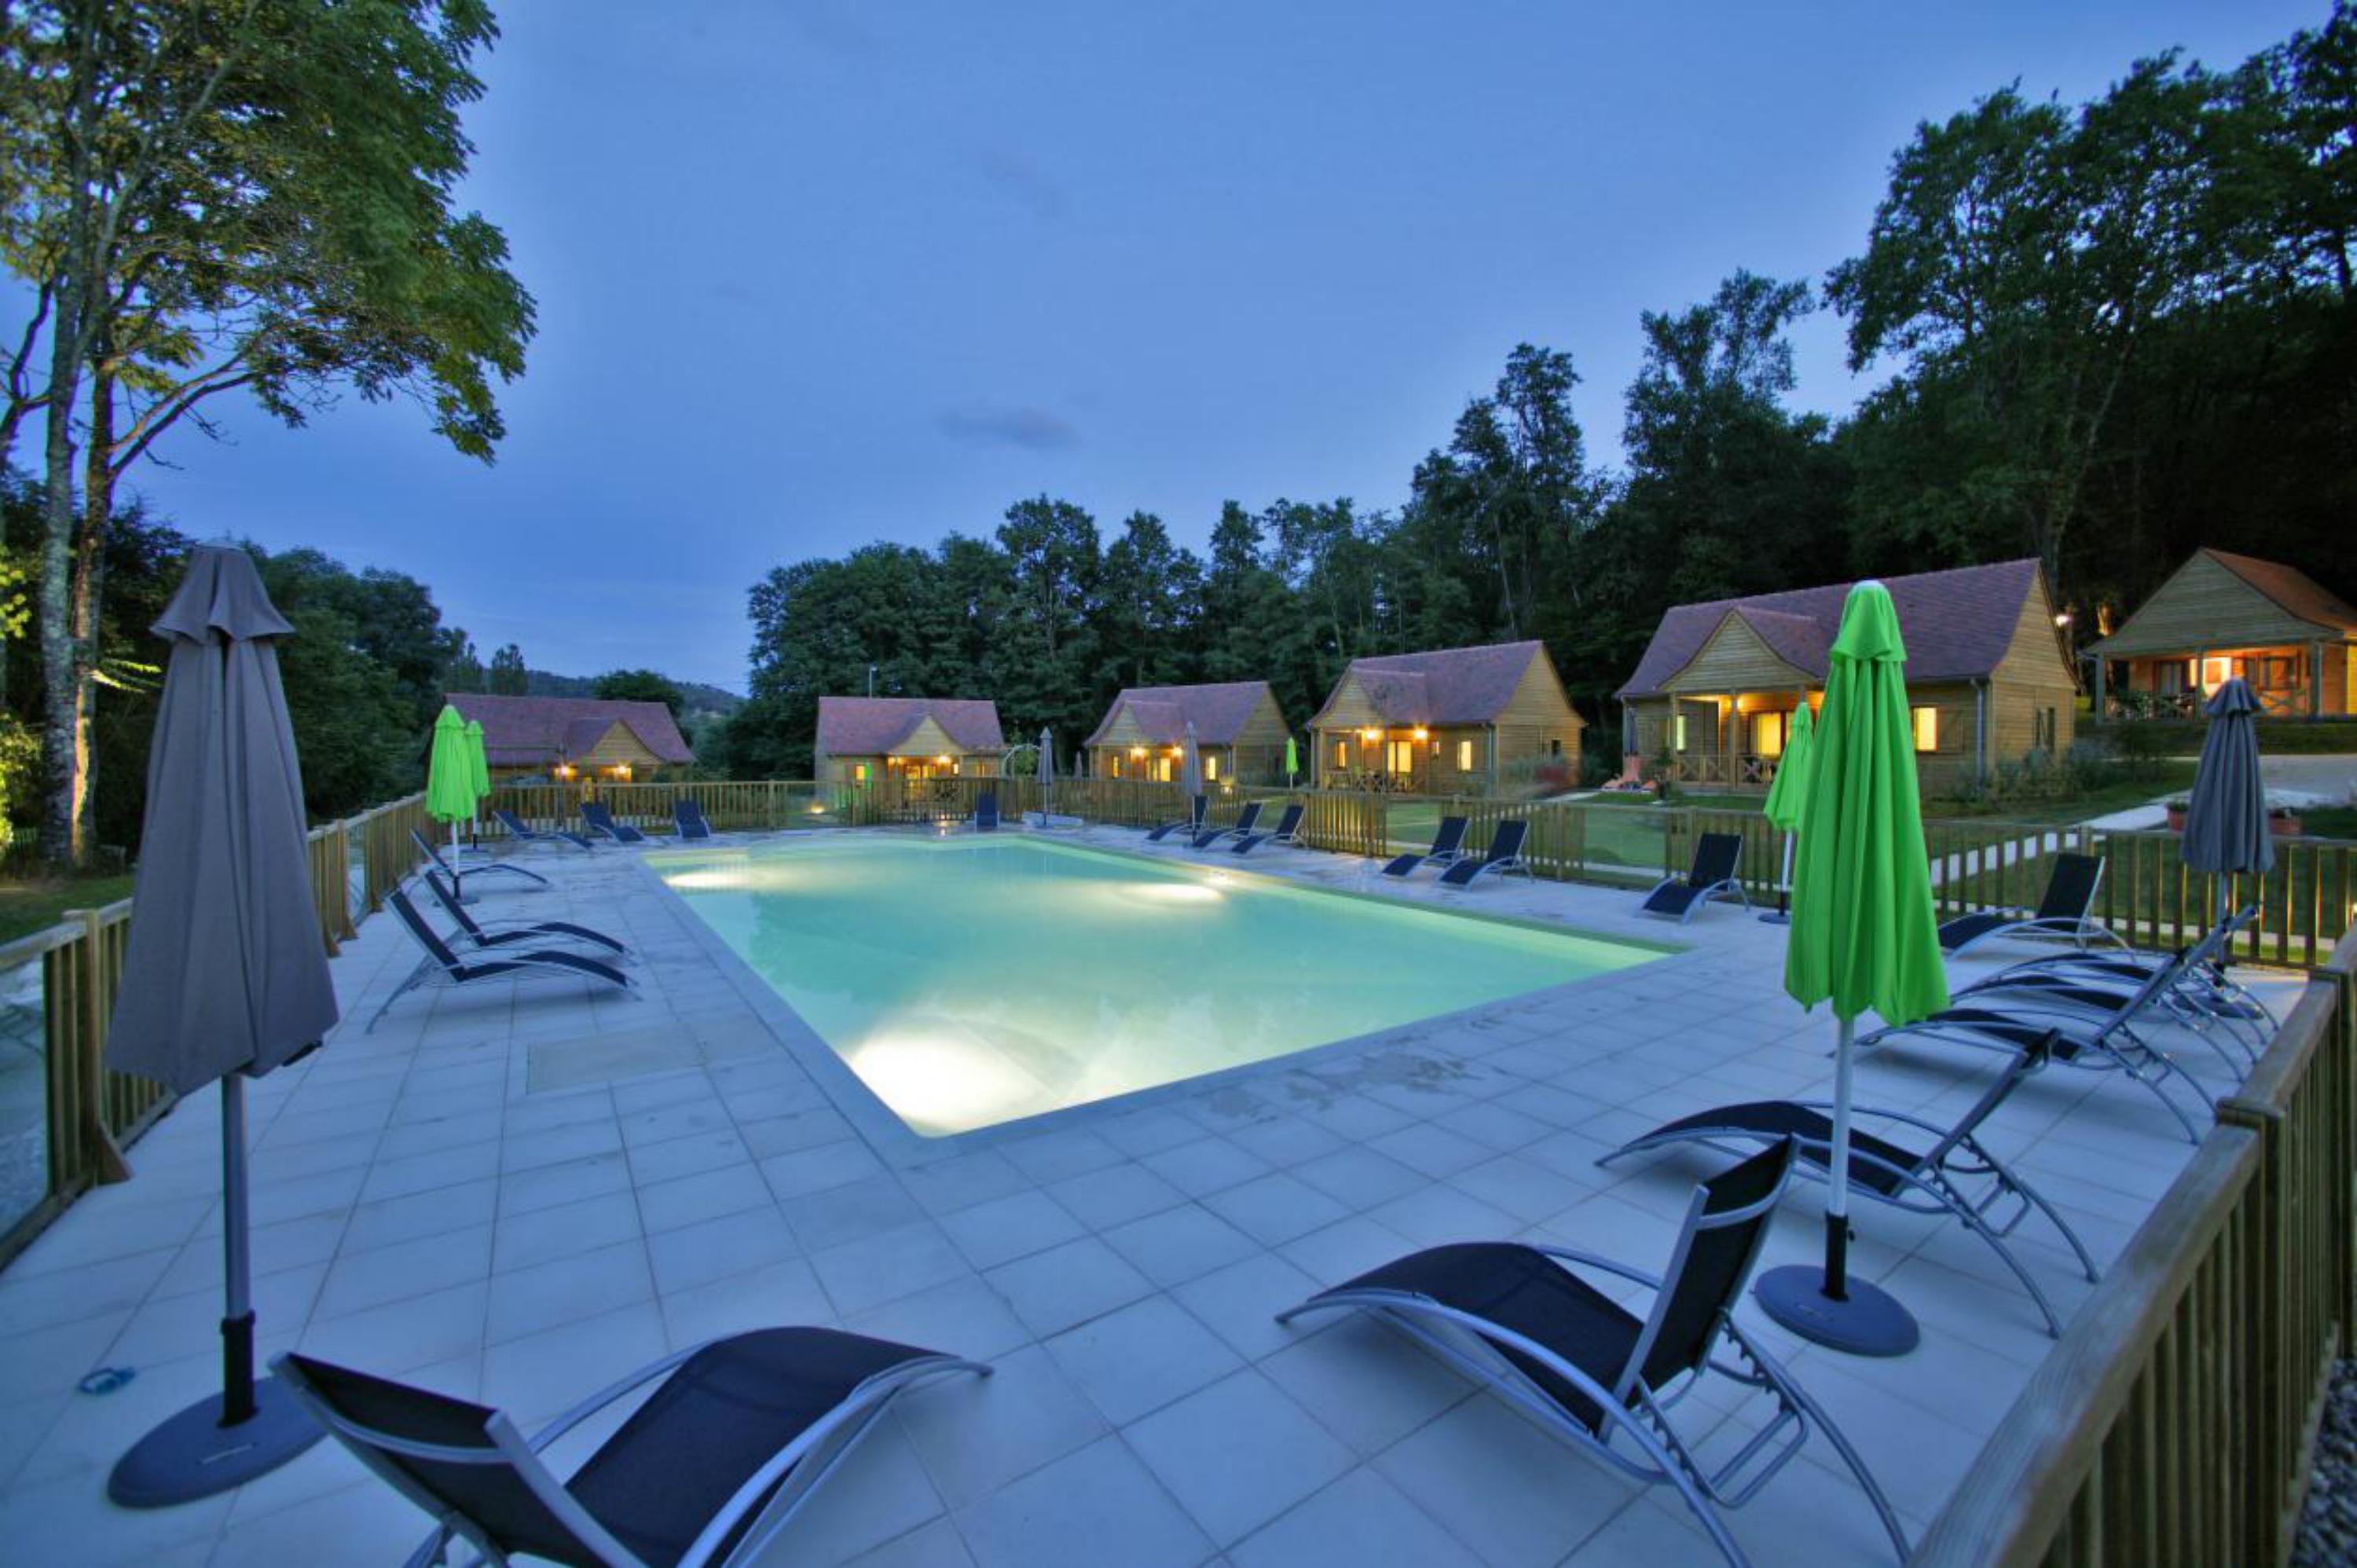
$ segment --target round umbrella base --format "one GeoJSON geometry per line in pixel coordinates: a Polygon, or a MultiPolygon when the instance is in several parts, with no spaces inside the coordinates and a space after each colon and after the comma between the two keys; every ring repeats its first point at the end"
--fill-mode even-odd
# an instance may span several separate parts
{"type": "Polygon", "coordinates": [[[1824,1294],[1824,1271],[1816,1265],[1792,1265],[1767,1271],[1755,1281],[1754,1294],[1763,1311],[1775,1323],[1805,1338],[1848,1354],[1890,1358],[1910,1352],[1920,1342],[1920,1327],[1910,1314],[1893,1297],[1871,1284],[1853,1278],[1847,1283],[1847,1299],[1837,1301],[1824,1294]]]}
{"type": "Polygon", "coordinates": [[[1776,925],[1786,925],[1790,923],[1790,918],[1788,914],[1779,911],[1768,911],[1758,916],[1760,922],[1776,925]]]}
{"type": "Polygon", "coordinates": [[[118,1461],[108,1482],[108,1498],[118,1506],[145,1509],[178,1505],[222,1492],[262,1476],[300,1455],[327,1434],[292,1393],[274,1379],[262,1379],[255,1383],[256,1414],[233,1427],[221,1425],[221,1397],[210,1394],[154,1428],[118,1461]]]}

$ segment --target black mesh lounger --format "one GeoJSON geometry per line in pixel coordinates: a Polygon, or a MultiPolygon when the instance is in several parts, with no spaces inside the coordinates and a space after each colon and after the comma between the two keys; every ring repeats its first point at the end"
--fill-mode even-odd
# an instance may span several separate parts
{"type": "Polygon", "coordinates": [[[1649,891],[1641,908],[1643,913],[1675,918],[1684,926],[1709,900],[1732,896],[1749,910],[1748,897],[1737,875],[1743,840],[1738,834],[1706,832],[1699,836],[1689,875],[1683,878],[1666,877],[1649,891]]]}
{"type": "Polygon", "coordinates": [[[983,791],[977,795],[974,807],[970,819],[974,832],[995,832],[999,824],[998,802],[995,791],[983,791]]]}
{"type": "Polygon", "coordinates": [[[637,990],[629,977],[611,964],[575,952],[545,948],[517,951],[502,950],[496,956],[470,963],[461,960],[403,893],[396,889],[387,894],[387,904],[425,954],[416,967],[387,997],[365,1027],[371,1031],[393,1004],[413,989],[434,984],[459,987],[501,978],[517,980],[569,976],[602,982],[635,995],[637,990]]]}
{"type": "Polygon", "coordinates": [[[1929,1039],[1988,1048],[2024,1051],[2050,1036],[2050,1060],[2058,1065],[2098,1071],[2120,1071],[2150,1091],[2174,1116],[2190,1143],[2201,1141],[2195,1122],[2166,1090],[2171,1081],[2184,1084],[2206,1112],[2213,1108],[2212,1099],[2180,1065],[2137,1036],[2132,1026],[2181,975],[2190,952],[2189,949],[2105,1012],[2095,1015],[2072,998],[2046,994],[2017,995],[2007,1007],[1956,1005],[1913,1023],[1884,1027],[1858,1036],[1859,1047],[1880,1047],[1900,1039],[1929,1039]]]}
{"type": "Polygon", "coordinates": [[[1431,848],[1426,851],[1403,854],[1390,860],[1382,869],[1382,875],[1405,878],[1426,863],[1445,866],[1454,864],[1463,856],[1462,845],[1469,823],[1465,816],[1450,815],[1440,818],[1431,848]]]}
{"type": "Polygon", "coordinates": [[[678,836],[682,842],[709,841],[716,836],[698,802],[690,797],[679,796],[673,800],[673,817],[678,836]]]}
{"type": "MultiPolygon", "coordinates": [[[[1977,1130],[2027,1077],[2045,1067],[2054,1036],[2050,1034],[2014,1058],[1976,1102],[1950,1128],[1903,1112],[1853,1106],[1852,1117],[1935,1134],[1929,1147],[1919,1151],[1852,1126],[1848,1187],[1855,1195],[1913,1213],[1948,1215],[1988,1244],[2025,1288],[2045,1318],[2049,1335],[2060,1337],[2062,1325],[2050,1300],[2005,1241],[2033,1209],[2043,1215],[2064,1238],[2091,1283],[2101,1277],[2086,1249],[2057,1210],[2014,1170],[1976,1140],[1977,1130]]],[[[1755,1145],[1792,1140],[1803,1172],[1820,1180],[1828,1178],[1833,1132],[1829,1101],[1759,1101],[1718,1107],[1679,1119],[1638,1137],[1596,1161],[1601,1166],[1633,1153],[1694,1143],[1720,1153],[1748,1155],[1755,1145]]]]}
{"type": "Polygon", "coordinates": [[[631,957],[627,944],[608,935],[580,925],[561,921],[505,920],[478,922],[468,911],[440,873],[427,867],[420,879],[435,900],[457,926],[457,938],[475,949],[491,950],[538,941],[573,941],[597,947],[626,961],[631,957]]]}
{"type": "Polygon", "coordinates": [[[1900,1523],[1858,1454],[1821,1408],[1771,1356],[1745,1335],[1733,1317],[1795,1157],[1788,1139],[1745,1159],[1695,1189],[1663,1278],[1580,1251],[1515,1243],[1456,1243],[1420,1251],[1370,1271],[1279,1315],[1281,1324],[1307,1312],[1361,1307],[1378,1314],[1577,1446],[1641,1482],[1673,1485],[1730,1565],[1748,1562],[1718,1511],[1748,1502],[1805,1444],[1813,1426],[1826,1436],[1864,1491],[1902,1561],[1909,1548],[1900,1523]],[[1706,1459],[1673,1418],[1677,1407],[1711,1371],[1754,1391],[1775,1406],[1728,1456],[1706,1459]],[[1600,1271],[1654,1292],[1648,1316],[1641,1318],[1566,1265],[1600,1271]]]}
{"type": "Polygon", "coordinates": [[[1184,833],[1190,838],[1202,831],[1208,810],[1208,797],[1199,793],[1190,798],[1190,813],[1189,817],[1161,823],[1147,831],[1146,836],[1148,842],[1158,842],[1174,833],[1184,833]]]}
{"type": "Polygon", "coordinates": [[[456,1543],[496,1565],[524,1555],[583,1568],[691,1568],[755,1562],[900,1391],[927,1378],[961,1370],[987,1376],[989,1366],[887,1341],[819,1327],[774,1327],[723,1337],[671,1356],[593,1395],[527,1439],[501,1411],[290,1353],[275,1358],[272,1369],[331,1434],[380,1478],[434,1517],[436,1527],[409,1560],[410,1568],[442,1563],[456,1543]],[[659,1378],[655,1390],[569,1479],[560,1478],[541,1457],[548,1444],[602,1410],[659,1378]]]}
{"type": "Polygon", "coordinates": [[[583,822],[592,833],[604,836],[622,844],[639,844],[646,842],[646,835],[638,828],[613,818],[609,808],[600,801],[583,801],[579,809],[583,822]]]}
{"type": "Polygon", "coordinates": [[[1297,844],[1300,825],[1307,810],[1301,803],[1290,803],[1281,811],[1275,830],[1247,832],[1237,837],[1230,846],[1234,853],[1241,854],[1248,854],[1263,843],[1273,842],[1284,845],[1297,844]]]}
{"type": "Polygon", "coordinates": [[[1261,802],[1254,801],[1244,805],[1234,823],[1227,828],[1206,827],[1195,833],[1189,842],[1192,848],[1204,849],[1226,839],[1249,835],[1256,827],[1262,810],[1261,802]]]}
{"type": "Polygon", "coordinates": [[[2234,933],[2257,917],[2255,905],[2219,923],[2180,956],[2124,950],[2058,955],[2025,961],[1977,981],[1955,993],[1959,997],[2012,994],[2078,1005],[2098,1015],[2115,1011],[2165,967],[2176,976],[2151,1002],[2203,1040],[2229,1069],[2239,1073],[2255,1066],[2276,1020],[2256,997],[2226,974],[2222,955],[2234,933]],[[2231,1053],[2221,1038],[2235,1047],[2231,1053]]]}
{"type": "Polygon", "coordinates": [[[538,830],[526,823],[512,811],[505,809],[495,809],[491,814],[519,843],[554,847],[567,846],[588,852],[594,847],[588,838],[564,829],[538,830]]]}
{"type": "Polygon", "coordinates": [[[1529,824],[1522,819],[1505,819],[1497,825],[1487,853],[1478,858],[1468,854],[1458,859],[1444,870],[1438,881],[1443,886],[1460,888],[1469,886],[1483,875],[1518,872],[1528,878],[1532,874],[1521,856],[1529,824]]]}
{"type": "Polygon", "coordinates": [[[2018,909],[1975,912],[1943,923],[1939,932],[1942,948],[1951,956],[1961,954],[1988,941],[2009,938],[2062,940],[2083,950],[2091,941],[2102,941],[2124,948],[2126,944],[2091,915],[2104,867],[2104,858],[2067,852],[2056,854],[2041,900],[2034,912],[2018,909]]]}
{"type": "Polygon", "coordinates": [[[520,876],[543,888],[550,886],[545,876],[526,867],[503,862],[492,862],[460,871],[445,859],[437,847],[414,828],[409,830],[412,840],[431,865],[450,878],[453,887],[463,892],[465,876],[497,873],[520,876]]]}

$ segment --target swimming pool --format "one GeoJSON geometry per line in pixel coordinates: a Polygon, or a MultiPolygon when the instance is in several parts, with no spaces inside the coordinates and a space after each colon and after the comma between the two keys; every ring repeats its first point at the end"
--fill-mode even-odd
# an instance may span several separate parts
{"type": "Polygon", "coordinates": [[[909,1130],[941,1137],[1178,1081],[1630,967],[1662,956],[1662,950],[1013,835],[947,839],[845,833],[750,849],[657,856],[648,864],[909,1130]]]}

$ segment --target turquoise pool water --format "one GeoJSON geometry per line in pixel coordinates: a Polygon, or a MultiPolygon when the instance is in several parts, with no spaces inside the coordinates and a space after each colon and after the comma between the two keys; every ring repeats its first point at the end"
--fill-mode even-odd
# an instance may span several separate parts
{"type": "Polygon", "coordinates": [[[656,858],[659,874],[911,1130],[944,1136],[1184,1079],[1646,962],[1658,950],[1007,835],[950,840],[859,834],[656,858]]]}

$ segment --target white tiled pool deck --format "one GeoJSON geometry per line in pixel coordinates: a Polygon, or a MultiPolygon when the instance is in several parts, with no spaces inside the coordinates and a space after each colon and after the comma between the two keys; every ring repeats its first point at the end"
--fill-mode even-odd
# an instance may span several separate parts
{"type": "MultiPolygon", "coordinates": [[[[1547,884],[1484,885],[1464,906],[1690,947],[1656,963],[1194,1090],[1084,1108],[909,1165],[873,1149],[700,940],[681,904],[625,852],[532,860],[558,882],[547,895],[483,890],[483,913],[594,923],[639,948],[643,1001],[555,983],[404,997],[372,1035],[360,1028],[414,956],[390,917],[371,919],[332,966],[350,1022],[316,1056],[253,1086],[255,1295],[263,1355],[291,1348],[504,1407],[529,1428],[625,1370],[715,1334],[781,1322],[835,1325],[995,1361],[996,1377],[940,1382],[902,1402],[776,1543],[778,1564],[914,1568],[1671,1565],[1714,1559],[1672,1491],[1626,1482],[1370,1320],[1326,1316],[1280,1328],[1272,1314],[1379,1261],[1444,1240],[1542,1238],[1659,1269],[1705,1155],[1592,1164],[1622,1138],[1715,1102],[1826,1091],[1832,1027],[1781,994],[1782,929],[1717,906],[1684,930],[1636,916],[1633,893],[1547,884]]],[[[34,1564],[396,1564],[427,1521],[329,1443],[244,1489],[177,1509],[128,1513],[102,1498],[113,1460],[155,1421],[218,1384],[218,1121],[209,1094],[178,1107],[132,1151],[135,1179],[87,1196],[0,1275],[0,1559],[34,1564]],[[102,1365],[138,1369],[113,1394],[78,1394],[76,1380],[102,1365]]],[[[2032,1305],[1982,1244],[1959,1230],[1867,1208],[1852,1262],[1915,1309],[1925,1340],[1902,1360],[1863,1361],[1805,1347],[1741,1309],[1866,1453],[1912,1534],[1921,1531],[2050,1346],[2032,1305]]],[[[1987,1133],[2108,1262],[2191,1153],[2147,1091],[2113,1076],[2054,1069],[2024,1086],[1987,1133]]],[[[1889,1543],[1821,1441],[1729,1522],[1758,1563],[1888,1563],[1889,1543]]],[[[1925,1046],[1867,1062],[1860,1101],[1947,1118],[1977,1096],[2000,1058],[1925,1046]]],[[[1779,1220],[1765,1264],[1815,1258],[1822,1187],[1800,1183],[1779,1220]]],[[[2066,1314],[2091,1288],[2033,1219],[2013,1243],[2066,1314]]],[[[1361,862],[1265,850],[1249,869],[1366,887],[1361,862]]],[[[2206,1046],[2159,1034],[2213,1090],[2228,1080],[2206,1046]]],[[[1139,836],[1106,830],[1076,835],[1135,850],[1139,836]]],[[[2295,982],[2262,982],[2280,1015],[2295,982]]],[[[558,1451],[577,1458],[610,1424],[558,1451]]]]}

